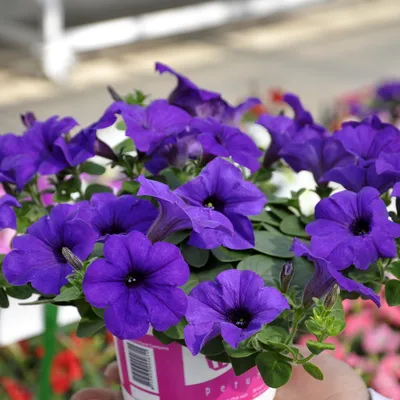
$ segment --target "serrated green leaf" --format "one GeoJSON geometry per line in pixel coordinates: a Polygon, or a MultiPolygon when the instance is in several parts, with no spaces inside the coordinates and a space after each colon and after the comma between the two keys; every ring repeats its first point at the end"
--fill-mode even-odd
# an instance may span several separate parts
{"type": "Polygon", "coordinates": [[[322,372],[315,364],[308,362],[302,365],[305,371],[316,379],[319,380],[323,380],[324,378],[324,376],[322,372]]]}
{"type": "Polygon", "coordinates": [[[187,244],[183,244],[181,247],[181,252],[186,262],[191,266],[192,266],[196,268],[200,268],[206,265],[210,255],[210,251],[205,249],[201,249],[196,247],[191,246],[187,244]]]}
{"type": "Polygon", "coordinates": [[[389,280],[386,285],[385,288],[385,294],[387,302],[389,306],[399,306],[400,304],[400,281],[396,280],[389,280]]]}
{"type": "Polygon", "coordinates": [[[109,187],[104,185],[100,185],[100,184],[95,183],[90,185],[86,188],[85,194],[84,196],[86,200],[90,200],[93,194],[98,193],[111,193],[114,191],[109,187]]]}
{"type": "Polygon", "coordinates": [[[55,302],[68,302],[79,299],[81,296],[82,298],[82,293],[78,288],[74,286],[69,286],[71,287],[63,287],[60,294],[56,296],[53,300],[55,302]]]}
{"type": "Polygon", "coordinates": [[[77,337],[81,338],[90,337],[103,328],[104,328],[104,321],[101,319],[90,319],[85,317],[80,320],[76,332],[77,337]]]}
{"type": "Polygon", "coordinates": [[[87,161],[80,166],[80,172],[82,173],[86,173],[92,175],[101,175],[105,173],[106,169],[101,165],[88,161],[87,161]]]}
{"type": "Polygon", "coordinates": [[[270,352],[262,352],[257,356],[256,360],[256,364],[261,375],[266,385],[272,388],[278,388],[286,384],[289,380],[291,376],[292,372],[292,365],[286,361],[284,361],[280,358],[278,354],[270,352]]]}
{"type": "Polygon", "coordinates": [[[280,230],[284,233],[292,236],[308,238],[309,237],[307,233],[305,232],[305,228],[298,217],[294,215],[289,215],[282,220],[280,224],[280,230]]]}
{"type": "Polygon", "coordinates": [[[270,232],[260,231],[255,231],[255,250],[261,253],[276,257],[283,258],[292,258],[294,255],[290,249],[292,245],[292,240],[285,236],[270,232]]]}
{"type": "Polygon", "coordinates": [[[0,288],[0,308],[8,308],[9,306],[9,302],[8,297],[4,289],[2,288],[0,288]]]}
{"type": "Polygon", "coordinates": [[[312,354],[318,355],[324,351],[326,350],[330,350],[334,351],[336,346],[330,343],[326,343],[316,342],[311,340],[307,340],[306,345],[312,354]]]}
{"type": "Polygon", "coordinates": [[[225,262],[233,262],[242,260],[250,255],[249,254],[249,253],[242,251],[236,251],[230,250],[222,246],[221,246],[211,250],[211,251],[215,258],[216,258],[220,261],[225,262]]]}

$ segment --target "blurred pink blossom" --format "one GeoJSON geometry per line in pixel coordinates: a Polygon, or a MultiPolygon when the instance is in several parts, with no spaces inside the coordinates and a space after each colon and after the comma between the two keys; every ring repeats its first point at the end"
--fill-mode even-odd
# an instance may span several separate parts
{"type": "MultiPolygon", "coordinates": [[[[37,183],[37,184],[39,191],[42,191],[51,188],[52,186],[46,176],[39,176],[37,183]]],[[[50,193],[46,193],[41,195],[41,200],[44,206],[48,206],[54,204],[54,194],[50,193]]]]}
{"type": "Polygon", "coordinates": [[[375,324],[375,320],[374,318],[373,311],[369,309],[365,309],[360,312],[348,315],[346,318],[346,327],[343,334],[347,337],[353,337],[359,335],[367,330],[372,329],[375,324]]]}
{"type": "Polygon", "coordinates": [[[388,355],[383,358],[378,368],[375,376],[372,382],[372,387],[380,393],[385,396],[387,396],[394,400],[400,400],[400,355],[388,355]]]}
{"type": "Polygon", "coordinates": [[[366,352],[371,354],[386,353],[395,353],[400,347],[400,334],[392,329],[386,324],[382,323],[373,329],[367,329],[363,337],[362,344],[363,348],[366,352]]]}
{"type": "Polygon", "coordinates": [[[14,236],[15,236],[16,232],[12,229],[7,228],[0,231],[0,254],[6,254],[11,251],[11,241],[14,236]]]}

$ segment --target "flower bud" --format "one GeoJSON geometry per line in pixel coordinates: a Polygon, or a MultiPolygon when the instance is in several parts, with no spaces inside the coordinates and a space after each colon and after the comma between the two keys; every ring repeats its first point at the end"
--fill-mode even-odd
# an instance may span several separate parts
{"type": "Polygon", "coordinates": [[[75,255],[73,254],[71,250],[66,247],[63,247],[62,250],[62,254],[67,262],[69,263],[72,268],[78,271],[83,269],[83,265],[81,260],[75,255]]]}
{"type": "Polygon", "coordinates": [[[326,296],[324,302],[324,306],[328,309],[332,308],[333,306],[336,302],[338,298],[340,293],[340,289],[338,285],[336,284],[334,284],[331,289],[326,296]]]}
{"type": "Polygon", "coordinates": [[[288,262],[284,263],[281,270],[280,276],[281,292],[286,293],[294,274],[294,270],[292,262],[288,262]]]}
{"type": "Polygon", "coordinates": [[[23,123],[25,127],[29,128],[33,125],[36,120],[36,119],[35,115],[31,112],[26,112],[25,114],[21,114],[21,118],[22,122],[23,123]]]}
{"type": "Polygon", "coordinates": [[[107,89],[109,93],[113,99],[113,100],[118,101],[124,101],[122,97],[118,94],[114,88],[110,86],[107,86],[107,89]]]}

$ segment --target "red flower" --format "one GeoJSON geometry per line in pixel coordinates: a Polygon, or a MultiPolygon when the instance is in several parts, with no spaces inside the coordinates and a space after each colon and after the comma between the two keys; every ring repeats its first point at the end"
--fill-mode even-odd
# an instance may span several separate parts
{"type": "Polygon", "coordinates": [[[267,107],[263,104],[257,104],[250,109],[250,113],[256,116],[261,116],[259,115],[265,114],[268,112],[267,107]]]}
{"type": "Polygon", "coordinates": [[[269,91],[269,95],[270,97],[272,102],[275,103],[282,103],[283,101],[283,91],[280,89],[278,89],[274,88],[276,89],[272,89],[269,91]]]}
{"type": "Polygon", "coordinates": [[[80,362],[76,355],[70,350],[64,350],[57,354],[53,361],[51,373],[51,382],[52,388],[54,393],[59,394],[63,394],[70,390],[73,383],[74,382],[82,379],[83,375],[82,366],[81,368],[80,362]]]}
{"type": "Polygon", "coordinates": [[[16,381],[13,379],[9,377],[0,377],[0,383],[3,387],[5,391],[8,395],[10,400],[29,400],[33,399],[33,397],[31,393],[25,388],[16,381]]]}

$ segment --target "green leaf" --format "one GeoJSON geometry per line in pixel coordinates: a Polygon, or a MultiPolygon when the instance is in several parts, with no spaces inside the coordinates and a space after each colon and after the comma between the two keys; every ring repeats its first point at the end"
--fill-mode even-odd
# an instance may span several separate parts
{"type": "Polygon", "coordinates": [[[82,338],[89,337],[93,335],[105,326],[103,320],[101,319],[93,319],[85,317],[80,320],[76,332],[77,337],[82,338]]]}
{"type": "Polygon", "coordinates": [[[6,291],[9,296],[18,299],[23,300],[27,299],[32,296],[33,292],[33,290],[30,286],[26,285],[22,286],[18,286],[10,287],[6,288],[6,291]]]}
{"type": "Polygon", "coordinates": [[[221,363],[229,363],[232,361],[226,353],[221,353],[219,354],[218,354],[206,356],[206,358],[212,361],[215,361],[221,363]]]}
{"type": "Polygon", "coordinates": [[[270,202],[268,202],[268,207],[270,208],[270,212],[275,215],[278,219],[282,220],[289,216],[293,215],[289,210],[288,212],[288,208],[283,206],[278,205],[272,206],[270,202]]]}
{"type": "Polygon", "coordinates": [[[359,270],[354,267],[349,268],[347,272],[348,276],[348,277],[361,283],[367,283],[376,281],[379,277],[379,273],[375,263],[374,265],[369,266],[368,270],[359,270]]]}
{"type": "Polygon", "coordinates": [[[84,196],[86,200],[90,200],[90,199],[94,193],[112,193],[113,191],[110,187],[98,184],[95,183],[88,186],[85,192],[85,194],[84,196]]]}
{"type": "Polygon", "coordinates": [[[212,268],[207,267],[200,269],[192,270],[190,274],[189,280],[186,284],[181,287],[187,294],[195,287],[201,282],[210,280],[210,281],[214,280],[217,275],[221,272],[227,270],[232,269],[232,265],[228,264],[221,264],[212,268]]]}
{"type": "Polygon", "coordinates": [[[223,343],[225,350],[229,357],[234,358],[239,358],[241,359],[249,356],[257,352],[258,351],[251,346],[251,342],[249,339],[239,343],[238,348],[234,348],[224,341],[223,342],[223,343]]]}
{"type": "Polygon", "coordinates": [[[124,181],[122,186],[122,190],[133,195],[136,195],[139,190],[140,186],[141,185],[137,182],[133,181],[124,181]]]}
{"type": "Polygon", "coordinates": [[[96,243],[90,256],[90,258],[97,257],[103,257],[103,253],[104,245],[103,243],[96,243]]]}
{"type": "Polygon", "coordinates": [[[277,219],[272,215],[266,211],[262,211],[259,215],[254,216],[250,216],[250,220],[254,222],[264,222],[268,224],[273,226],[278,227],[280,226],[280,222],[279,219],[277,219]]]}
{"type": "Polygon", "coordinates": [[[164,241],[170,243],[174,244],[176,245],[180,243],[184,240],[190,235],[191,231],[189,230],[181,230],[183,231],[178,231],[174,232],[167,237],[164,241]]]}
{"type": "Polygon", "coordinates": [[[396,278],[400,279],[400,261],[392,262],[388,269],[390,273],[392,273],[396,278]]]}
{"type": "Polygon", "coordinates": [[[281,343],[285,342],[286,339],[288,335],[285,329],[281,327],[269,325],[265,325],[261,331],[257,333],[256,338],[259,341],[265,344],[269,344],[270,342],[281,343]]]}
{"type": "Polygon", "coordinates": [[[303,290],[310,281],[313,275],[314,271],[314,266],[311,262],[304,258],[293,258],[292,262],[294,270],[294,274],[291,282],[291,286],[297,286],[302,293],[303,290]]]}
{"type": "Polygon", "coordinates": [[[207,342],[203,348],[202,347],[201,354],[202,354],[208,357],[211,356],[223,353],[225,353],[225,348],[223,344],[223,341],[221,336],[219,336],[207,342]]]}
{"type": "Polygon", "coordinates": [[[61,293],[52,300],[55,302],[67,302],[79,299],[82,295],[81,291],[76,287],[74,286],[70,286],[72,287],[64,287],[61,289],[61,293]]]}
{"type": "Polygon", "coordinates": [[[284,233],[292,236],[309,238],[307,237],[309,237],[307,233],[305,231],[304,225],[303,225],[298,217],[294,215],[289,215],[282,220],[280,224],[280,230],[284,233]]]}
{"type": "Polygon", "coordinates": [[[311,340],[307,340],[306,345],[312,354],[318,355],[322,352],[326,350],[330,350],[334,351],[336,346],[330,343],[326,343],[316,342],[311,340]]]}
{"type": "Polygon", "coordinates": [[[305,371],[313,377],[318,380],[323,380],[324,378],[324,376],[321,370],[314,364],[310,362],[308,362],[302,365],[305,371]]]}
{"type": "Polygon", "coordinates": [[[93,311],[99,318],[104,319],[104,315],[105,309],[99,308],[97,308],[93,306],[91,306],[91,307],[93,311]]]}
{"type": "Polygon", "coordinates": [[[249,255],[249,253],[242,251],[236,251],[230,250],[222,246],[221,246],[211,250],[212,254],[220,261],[225,262],[232,262],[239,261],[245,258],[249,255]]]}
{"type": "Polygon", "coordinates": [[[86,173],[92,175],[100,175],[104,174],[106,170],[105,167],[102,166],[89,161],[87,161],[81,165],[80,170],[81,173],[86,173]]]}
{"type": "Polygon", "coordinates": [[[9,302],[8,297],[4,289],[2,288],[0,288],[0,308],[8,308],[9,306],[9,302]]]}
{"type": "Polygon", "coordinates": [[[292,245],[292,240],[285,236],[271,232],[259,231],[255,231],[255,249],[259,252],[272,256],[283,258],[293,258],[293,253],[290,249],[292,245]]]}
{"type": "Polygon", "coordinates": [[[184,329],[187,325],[188,324],[185,318],[183,318],[179,323],[171,327],[165,331],[163,333],[172,339],[176,340],[180,340],[184,339],[184,329]]]}
{"type": "Polygon", "coordinates": [[[282,360],[282,359],[278,354],[270,352],[262,352],[257,356],[256,360],[256,364],[261,375],[266,385],[272,388],[278,388],[286,384],[289,380],[291,376],[292,372],[292,365],[286,361],[282,360]]]}
{"type": "MultiPolygon", "coordinates": [[[[134,151],[135,148],[132,139],[128,138],[127,138],[114,147],[113,149],[116,154],[125,153],[134,151]]],[[[127,129],[124,123],[123,129],[118,128],[118,129],[123,130],[127,129]]]]}
{"type": "Polygon", "coordinates": [[[333,315],[334,316],[336,320],[344,321],[345,319],[345,315],[341,298],[339,296],[330,311],[331,311],[331,315],[333,315]]]}
{"type": "Polygon", "coordinates": [[[327,332],[329,336],[336,336],[340,334],[345,329],[346,325],[345,321],[339,320],[333,320],[331,324],[327,327],[327,332]]]}
{"type": "Polygon", "coordinates": [[[174,339],[172,339],[169,337],[163,332],[157,331],[154,329],[153,330],[153,334],[155,338],[159,340],[162,344],[166,345],[170,344],[174,342],[174,339]]]}
{"type": "Polygon", "coordinates": [[[181,247],[181,252],[185,260],[189,265],[194,267],[199,268],[203,267],[207,262],[209,258],[210,254],[210,251],[205,249],[201,249],[196,247],[191,246],[187,244],[183,244],[181,247]]]}
{"type": "Polygon", "coordinates": [[[318,337],[324,334],[322,327],[313,320],[307,320],[306,322],[305,320],[305,325],[310,333],[311,333],[318,337]]]}
{"type": "Polygon", "coordinates": [[[256,361],[258,354],[259,353],[254,353],[256,354],[252,354],[247,357],[243,358],[235,358],[229,357],[229,360],[232,366],[232,368],[236,376],[239,376],[245,373],[256,366],[256,361]]]}
{"type": "Polygon", "coordinates": [[[117,127],[115,128],[122,131],[126,131],[127,128],[125,122],[123,121],[118,121],[115,126],[117,127]]]}
{"type": "Polygon", "coordinates": [[[389,280],[386,285],[385,288],[385,293],[387,302],[389,306],[399,306],[400,304],[400,281],[396,280],[389,280]]]}
{"type": "Polygon", "coordinates": [[[256,273],[262,277],[264,281],[267,286],[275,286],[274,278],[278,280],[282,266],[284,262],[282,259],[274,258],[267,256],[259,254],[248,257],[243,260],[238,264],[237,269],[242,270],[250,270],[256,273]]]}

